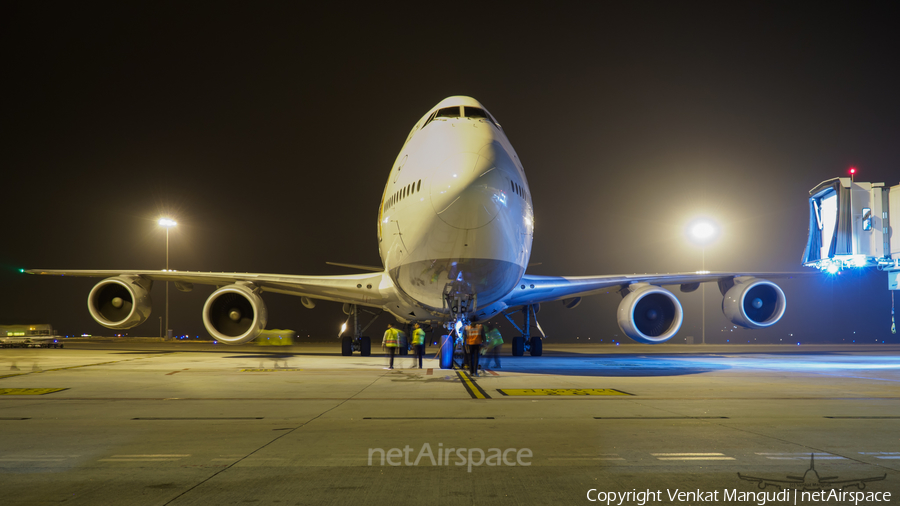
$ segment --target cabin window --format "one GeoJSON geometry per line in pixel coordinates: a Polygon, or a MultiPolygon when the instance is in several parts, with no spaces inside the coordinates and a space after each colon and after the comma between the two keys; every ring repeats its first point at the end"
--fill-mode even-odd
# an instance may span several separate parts
{"type": "Polygon", "coordinates": [[[417,187],[417,191],[420,191],[421,187],[421,180],[419,180],[418,183],[417,187]]]}

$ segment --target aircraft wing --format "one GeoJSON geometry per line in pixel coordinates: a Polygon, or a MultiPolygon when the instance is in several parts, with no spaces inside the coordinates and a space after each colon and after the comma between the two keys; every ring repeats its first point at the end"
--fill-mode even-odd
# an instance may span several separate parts
{"type": "Polygon", "coordinates": [[[886,473],[882,477],[874,477],[858,479],[836,480],[819,480],[823,484],[832,487],[841,488],[845,488],[851,486],[858,486],[864,483],[875,481],[880,481],[886,479],[886,473]]]}
{"type": "Polygon", "coordinates": [[[681,285],[683,291],[694,291],[700,283],[715,282],[729,287],[734,278],[743,276],[766,279],[775,278],[788,278],[813,275],[811,272],[775,273],[721,272],[700,273],[692,272],[690,273],[614,275],[594,276],[550,276],[524,275],[519,286],[504,302],[509,306],[526,305],[612,292],[623,289],[634,283],[647,283],[653,285],[681,285]]]}
{"type": "Polygon", "coordinates": [[[276,274],[244,273],[221,273],[186,271],[132,270],[69,270],[31,269],[23,272],[40,275],[86,277],[96,277],[135,276],[154,281],[168,281],[180,283],[182,287],[190,289],[192,284],[223,286],[238,282],[248,282],[260,287],[262,291],[309,297],[315,299],[372,306],[381,306],[392,297],[392,280],[383,272],[330,276],[307,276],[276,274]]]}
{"type": "Polygon", "coordinates": [[[738,473],[738,477],[742,480],[744,480],[764,484],[764,485],[771,484],[782,488],[786,486],[797,485],[802,485],[804,481],[800,480],[782,480],[778,479],[764,478],[749,476],[738,473]]]}

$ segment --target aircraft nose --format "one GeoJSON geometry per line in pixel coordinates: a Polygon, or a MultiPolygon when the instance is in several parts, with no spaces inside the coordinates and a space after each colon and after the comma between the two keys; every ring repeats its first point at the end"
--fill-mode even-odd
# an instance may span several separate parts
{"type": "Polygon", "coordinates": [[[479,153],[467,152],[460,152],[445,159],[441,164],[437,172],[440,176],[434,179],[431,185],[431,201],[435,212],[442,221],[455,228],[468,229],[479,228],[491,222],[497,215],[502,207],[506,205],[506,196],[503,191],[506,179],[497,163],[497,158],[492,149],[482,149],[479,153]]]}

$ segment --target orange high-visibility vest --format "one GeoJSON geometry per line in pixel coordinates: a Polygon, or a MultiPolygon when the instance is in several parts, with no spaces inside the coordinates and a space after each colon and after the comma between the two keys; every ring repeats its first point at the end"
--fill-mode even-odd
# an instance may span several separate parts
{"type": "Polygon", "coordinates": [[[466,332],[466,340],[467,344],[472,345],[479,345],[483,343],[483,339],[482,332],[483,328],[481,324],[476,324],[474,325],[470,325],[465,328],[466,332]]]}

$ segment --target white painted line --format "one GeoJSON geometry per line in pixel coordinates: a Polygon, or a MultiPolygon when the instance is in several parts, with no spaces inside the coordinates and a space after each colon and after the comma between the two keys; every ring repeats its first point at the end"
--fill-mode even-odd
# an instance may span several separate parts
{"type": "Polygon", "coordinates": [[[900,455],[900,452],[858,452],[859,454],[864,455],[900,455]]]}
{"type": "Polygon", "coordinates": [[[878,456],[875,458],[880,459],[893,459],[900,460],[900,456],[878,456]]]}
{"type": "Polygon", "coordinates": [[[658,457],[658,460],[663,461],[697,461],[720,460],[736,460],[732,457],[658,457]]]}
{"type": "Polygon", "coordinates": [[[723,453],[651,453],[651,455],[656,456],[723,456],[723,453]]]}

